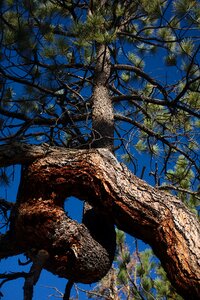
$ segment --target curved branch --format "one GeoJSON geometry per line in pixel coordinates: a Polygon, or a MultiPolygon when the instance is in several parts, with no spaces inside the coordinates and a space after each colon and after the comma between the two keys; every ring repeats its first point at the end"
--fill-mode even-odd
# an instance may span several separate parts
{"type": "Polygon", "coordinates": [[[24,289],[24,300],[32,300],[33,298],[33,289],[35,285],[39,279],[41,272],[45,264],[49,257],[49,253],[45,250],[39,250],[37,254],[33,259],[33,263],[31,267],[27,277],[25,278],[24,289]]]}
{"type": "Polygon", "coordinates": [[[116,70],[124,70],[131,71],[135,73],[139,76],[145,79],[153,85],[158,88],[163,95],[165,100],[169,99],[168,98],[168,95],[165,88],[154,79],[143,71],[143,70],[137,67],[131,65],[123,64],[115,64],[114,66],[113,64],[113,69],[116,70]]]}
{"type": "Polygon", "coordinates": [[[0,74],[1,76],[11,80],[15,82],[20,83],[25,85],[30,86],[37,89],[38,90],[45,93],[49,95],[56,96],[56,91],[50,90],[46,88],[39,85],[40,84],[36,84],[33,82],[31,82],[22,78],[11,75],[7,73],[1,68],[0,69],[0,74]]]}
{"type": "MultiPolygon", "coordinates": [[[[152,187],[132,174],[124,165],[118,163],[115,157],[107,149],[73,150],[52,147],[24,145],[21,149],[19,144],[17,158],[14,159],[14,149],[10,150],[11,155],[10,162],[20,163],[19,151],[21,150],[21,155],[29,151],[29,155],[25,154],[28,160],[40,157],[34,164],[34,171],[31,175],[34,182],[35,178],[40,182],[40,186],[52,184],[49,193],[56,189],[57,190],[61,189],[66,198],[72,195],[82,199],[86,200],[113,219],[116,225],[121,229],[130,234],[143,240],[151,245],[154,251],[159,258],[170,280],[180,294],[187,299],[198,299],[200,291],[200,267],[199,263],[200,251],[200,230],[199,223],[195,215],[189,211],[181,201],[175,197],[169,194],[152,187]]],[[[2,163],[2,151],[0,151],[0,163],[2,163]]]]}
{"type": "Polygon", "coordinates": [[[172,190],[176,191],[181,192],[195,196],[196,199],[200,200],[199,192],[190,191],[190,190],[182,188],[172,185],[171,185],[165,184],[167,185],[158,186],[158,189],[161,190],[167,191],[168,190],[172,190]]]}
{"type": "MultiPolygon", "coordinates": [[[[29,273],[23,272],[16,272],[12,273],[0,274],[0,279],[3,279],[0,284],[0,288],[7,282],[13,280],[21,278],[27,278],[28,274],[29,273]]],[[[0,297],[2,296],[0,292],[0,297]]]]}
{"type": "Polygon", "coordinates": [[[33,178],[35,175],[42,185],[46,182],[53,182],[57,178],[56,184],[57,188],[64,188],[67,196],[72,195],[88,201],[110,217],[114,219],[115,223],[118,227],[126,232],[143,240],[151,245],[159,258],[169,277],[177,289],[179,293],[188,299],[196,299],[200,291],[200,266],[198,260],[200,256],[200,230],[199,223],[195,215],[190,212],[180,200],[173,196],[150,186],[143,181],[134,176],[126,167],[118,163],[114,156],[106,149],[88,150],[61,150],[54,148],[45,159],[39,159],[35,164],[33,178]],[[77,190],[77,183],[79,187],[77,190]]]}
{"type": "Polygon", "coordinates": [[[144,96],[145,95],[134,94],[132,95],[125,95],[113,96],[112,99],[113,102],[126,101],[133,100],[142,101],[147,103],[151,103],[157,105],[164,106],[170,108],[176,108],[186,112],[195,117],[200,118],[200,114],[192,109],[191,109],[185,105],[186,106],[178,104],[180,103],[176,103],[173,101],[169,102],[169,101],[162,100],[144,96]]]}

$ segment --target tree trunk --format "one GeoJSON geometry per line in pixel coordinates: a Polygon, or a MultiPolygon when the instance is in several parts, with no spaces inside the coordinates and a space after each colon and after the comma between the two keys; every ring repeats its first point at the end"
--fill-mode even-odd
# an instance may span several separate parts
{"type": "MultiPolygon", "coordinates": [[[[152,187],[132,174],[126,167],[118,162],[111,152],[105,149],[77,150],[70,150],[53,147],[41,146],[20,145],[16,144],[13,149],[10,145],[10,151],[5,151],[5,146],[0,146],[0,165],[4,165],[7,158],[10,164],[16,164],[26,160],[30,163],[32,152],[34,162],[29,174],[33,185],[29,187],[25,185],[23,192],[23,205],[26,205],[30,194],[34,193],[35,199],[31,199],[33,207],[36,202],[43,206],[42,202],[51,201],[56,205],[65,198],[71,196],[75,196],[88,202],[105,216],[109,217],[111,222],[114,222],[119,228],[132,235],[150,244],[161,262],[171,282],[177,290],[179,294],[188,299],[199,299],[200,291],[200,263],[198,260],[200,256],[200,232],[199,223],[195,215],[187,209],[183,203],[175,197],[169,194],[152,187]],[[39,182],[40,186],[35,187],[33,182],[39,182]],[[18,155],[14,156],[15,150],[17,151],[18,155]]],[[[40,238],[41,234],[40,228],[35,227],[36,238],[40,238]]],[[[3,254],[3,247],[0,243],[0,255],[3,254]]],[[[23,224],[17,224],[19,233],[23,224]]],[[[80,234],[79,228],[77,235],[80,234]]]]}
{"type": "Polygon", "coordinates": [[[92,120],[93,138],[92,147],[97,148],[108,148],[111,152],[113,147],[114,131],[114,118],[112,102],[110,95],[109,96],[108,82],[110,75],[111,70],[110,59],[110,55],[108,47],[102,44],[102,45],[97,44],[96,47],[97,56],[96,61],[94,81],[94,86],[92,100],[92,120]]]}

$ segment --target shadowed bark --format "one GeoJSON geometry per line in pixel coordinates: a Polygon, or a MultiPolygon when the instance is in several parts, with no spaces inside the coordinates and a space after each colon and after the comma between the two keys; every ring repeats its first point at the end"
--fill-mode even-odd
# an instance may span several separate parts
{"type": "MultiPolygon", "coordinates": [[[[22,157],[24,149],[34,152],[34,147],[38,155],[38,159],[33,155],[34,162],[29,170],[28,176],[32,180],[23,188],[23,200],[21,197],[21,212],[29,199],[33,206],[40,205],[40,213],[47,211],[47,215],[51,214],[48,222],[65,230],[60,232],[60,238],[65,242],[64,233],[66,229],[62,222],[63,218],[61,207],[54,215],[54,206],[56,212],[59,201],[63,201],[59,195],[67,197],[72,195],[89,202],[93,207],[107,216],[122,230],[149,243],[160,260],[170,280],[180,294],[187,299],[198,299],[200,292],[200,266],[198,260],[200,256],[200,232],[199,223],[195,215],[189,211],[179,199],[169,194],[152,187],[132,174],[125,166],[117,162],[111,152],[105,149],[79,150],[68,150],[54,147],[48,148],[44,146],[36,146],[24,145],[21,152],[22,157]],[[60,225],[56,224],[58,212],[60,225]],[[34,194],[35,199],[28,196],[34,194]],[[47,208],[51,201],[51,209],[47,208]]],[[[39,239],[43,246],[43,233],[40,226],[35,226],[35,239],[39,239]]],[[[82,245],[79,235],[86,232],[81,224],[76,234],[72,233],[72,237],[77,236],[78,244],[82,245]]],[[[19,240],[23,239],[20,235],[24,225],[20,223],[23,218],[23,212],[17,222],[19,240]]],[[[10,163],[20,163],[20,155],[16,157],[10,157],[10,163]]],[[[7,155],[3,150],[3,146],[0,146],[0,165],[3,164],[2,154],[7,155]]],[[[55,266],[51,271],[58,274],[56,260],[50,265],[55,266]]],[[[15,148],[20,152],[20,145],[15,144],[15,148]]],[[[73,220],[69,230],[73,231],[73,220]]],[[[77,263],[76,273],[82,270],[77,271],[80,267],[77,263]]],[[[67,242],[72,244],[67,248],[72,248],[73,243],[67,242]]],[[[76,255],[69,251],[70,256],[76,255]]],[[[27,155],[29,162],[31,158],[27,155]]],[[[0,255],[2,248],[0,244],[0,255]]],[[[31,239],[28,235],[26,239],[31,239]]],[[[59,275],[63,276],[62,271],[59,275]]],[[[47,265],[47,269],[51,268],[47,265]]]]}

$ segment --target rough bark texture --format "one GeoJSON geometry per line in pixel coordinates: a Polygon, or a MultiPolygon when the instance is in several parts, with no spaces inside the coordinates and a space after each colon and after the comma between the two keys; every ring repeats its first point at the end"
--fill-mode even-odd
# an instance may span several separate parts
{"type": "MultiPolygon", "coordinates": [[[[44,205],[44,213],[51,201],[51,209],[47,212],[53,214],[49,221],[50,222],[56,223],[53,213],[52,205],[56,205],[57,201],[63,200],[52,196],[62,194],[66,197],[72,195],[88,201],[94,207],[99,211],[105,212],[118,227],[128,233],[143,240],[151,245],[154,251],[159,258],[171,281],[181,295],[187,299],[199,299],[200,291],[200,232],[199,223],[195,215],[188,210],[180,200],[167,193],[157,190],[135,176],[123,165],[117,162],[114,156],[107,149],[77,150],[68,150],[57,148],[49,148],[36,146],[39,159],[34,162],[34,167],[31,172],[32,182],[40,182],[40,186],[35,187],[34,184],[26,188],[26,195],[34,194],[41,209],[44,205]],[[39,198],[45,194],[46,202],[39,198]]],[[[35,231],[36,238],[43,242],[41,229],[38,226],[35,231]]],[[[86,234],[82,228],[76,234],[78,241],[80,233],[86,234]]],[[[10,162],[14,163],[18,163],[15,157],[10,157],[10,162]]],[[[3,160],[1,159],[3,148],[0,146],[0,166],[3,160]]],[[[27,200],[25,196],[22,205],[26,206],[27,200]]],[[[30,148],[32,152],[34,147],[26,146],[26,152],[30,148]]],[[[17,224],[20,225],[18,235],[20,235],[20,228],[23,228],[23,224],[17,224]]],[[[36,200],[31,199],[34,207],[36,200]]],[[[64,227],[63,235],[66,229],[63,224],[59,224],[64,227]]],[[[73,221],[72,226],[69,230],[73,231],[73,221]]],[[[4,152],[4,157],[9,154],[4,152]]],[[[61,217],[63,212],[59,211],[61,217]]],[[[73,256],[75,253],[69,253],[73,256]]],[[[70,239],[69,243],[73,244],[70,239]]],[[[74,231],[72,235],[74,238],[74,231]]]]}
{"type": "Polygon", "coordinates": [[[112,151],[114,134],[114,117],[111,97],[109,95],[108,84],[108,80],[110,76],[111,67],[110,62],[110,55],[108,47],[104,45],[97,45],[97,56],[95,69],[94,86],[92,100],[92,118],[93,140],[92,147],[99,148],[106,148],[112,151]]]}

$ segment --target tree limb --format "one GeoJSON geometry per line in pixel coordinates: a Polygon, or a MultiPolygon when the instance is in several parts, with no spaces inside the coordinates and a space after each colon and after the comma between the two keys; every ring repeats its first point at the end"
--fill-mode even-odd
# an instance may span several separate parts
{"type": "Polygon", "coordinates": [[[157,88],[163,95],[165,100],[169,99],[168,98],[168,95],[165,88],[159,83],[157,81],[147,74],[141,69],[137,67],[131,65],[121,64],[115,64],[113,67],[114,70],[124,70],[131,71],[135,73],[139,76],[145,79],[157,88]]]}
{"type": "Polygon", "coordinates": [[[49,146],[48,144],[44,144],[41,146],[35,146],[21,143],[13,142],[15,143],[1,145],[0,148],[0,167],[4,167],[17,164],[24,164],[29,163],[35,159],[45,156],[48,152],[49,146]]]}
{"type": "Polygon", "coordinates": [[[42,250],[38,251],[37,255],[33,257],[33,263],[31,267],[30,271],[28,275],[25,279],[24,290],[24,300],[32,300],[33,296],[33,288],[34,286],[37,282],[39,278],[44,265],[49,257],[49,255],[47,251],[45,250],[42,250]]]}
{"type": "MultiPolygon", "coordinates": [[[[34,163],[34,173],[30,174],[33,180],[37,179],[41,186],[51,184],[52,190],[56,180],[56,189],[59,190],[59,181],[65,197],[74,196],[88,201],[103,212],[109,215],[120,229],[150,244],[160,260],[172,283],[180,294],[188,299],[197,299],[200,292],[200,266],[198,260],[200,256],[200,230],[199,223],[195,215],[189,211],[181,201],[175,197],[169,194],[152,187],[132,174],[124,165],[118,163],[115,157],[107,149],[75,150],[64,149],[55,147],[37,146],[25,145],[13,148],[18,150],[16,157],[10,149],[10,163],[16,163],[25,162],[25,158],[29,161],[39,158],[34,163]]],[[[0,146],[0,164],[6,161],[2,159],[2,147],[5,151],[5,146],[0,146]]]]}
{"type": "Polygon", "coordinates": [[[195,167],[198,172],[200,172],[200,169],[196,162],[191,156],[171,142],[168,141],[165,137],[154,131],[148,128],[142,124],[128,117],[124,116],[120,114],[115,114],[115,119],[118,120],[119,120],[132,124],[137,127],[144,132],[145,132],[150,136],[154,137],[162,142],[170,148],[180,153],[188,159],[195,167]]]}
{"type": "Polygon", "coordinates": [[[70,300],[70,296],[71,290],[73,286],[74,282],[70,280],[69,279],[66,285],[65,292],[63,298],[63,300],[70,300]]]}

